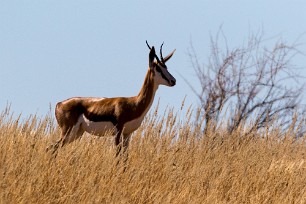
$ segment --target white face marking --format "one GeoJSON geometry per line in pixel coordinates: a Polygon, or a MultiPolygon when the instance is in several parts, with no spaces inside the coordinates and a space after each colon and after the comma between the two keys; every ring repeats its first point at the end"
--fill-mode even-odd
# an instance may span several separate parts
{"type": "Polygon", "coordinates": [[[174,86],[176,81],[174,77],[171,75],[167,69],[161,66],[157,65],[156,65],[157,67],[155,69],[155,83],[160,84],[158,85],[174,86]],[[161,71],[157,71],[158,68],[161,71]],[[174,83],[174,84],[170,84],[170,83],[174,83]]]}
{"type": "Polygon", "coordinates": [[[78,122],[80,123],[83,130],[91,134],[99,136],[104,136],[105,134],[106,133],[110,133],[108,134],[113,135],[117,133],[117,131],[116,127],[112,123],[108,121],[96,122],[88,120],[84,115],[83,113],[79,118],[79,120],[78,122]]]}

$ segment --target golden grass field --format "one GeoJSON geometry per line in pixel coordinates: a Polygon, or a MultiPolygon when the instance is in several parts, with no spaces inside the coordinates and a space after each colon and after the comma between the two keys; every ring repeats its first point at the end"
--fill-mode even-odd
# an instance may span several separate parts
{"type": "Polygon", "coordinates": [[[230,135],[220,128],[216,131],[209,131],[204,135],[201,129],[201,125],[196,125],[194,117],[189,110],[183,122],[179,120],[179,115],[170,110],[162,116],[158,116],[154,111],[148,115],[142,125],[133,135],[128,151],[129,155],[127,161],[122,163],[124,155],[115,159],[115,151],[112,138],[98,138],[86,135],[80,140],[60,149],[56,158],[44,150],[61,135],[52,116],[39,119],[34,116],[22,120],[12,116],[11,111],[7,108],[0,116],[0,203],[306,203],[306,151],[304,139],[294,140],[295,130],[290,130],[281,138],[279,128],[274,128],[268,133],[256,133],[242,137],[243,127],[230,135]]]}

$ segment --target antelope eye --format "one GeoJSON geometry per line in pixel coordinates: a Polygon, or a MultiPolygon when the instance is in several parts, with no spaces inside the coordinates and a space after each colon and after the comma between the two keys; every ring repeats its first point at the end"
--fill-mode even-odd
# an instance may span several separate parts
{"type": "Polygon", "coordinates": [[[161,73],[161,68],[158,66],[156,66],[156,71],[161,73]]]}

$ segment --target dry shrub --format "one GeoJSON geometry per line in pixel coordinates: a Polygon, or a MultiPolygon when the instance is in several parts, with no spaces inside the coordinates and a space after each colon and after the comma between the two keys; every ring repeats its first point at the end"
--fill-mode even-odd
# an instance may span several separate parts
{"type": "Polygon", "coordinates": [[[288,130],[284,136],[279,137],[280,130],[276,128],[272,131],[264,133],[254,133],[242,137],[245,127],[239,127],[230,134],[221,127],[213,131],[208,131],[204,134],[200,123],[193,121],[192,111],[188,110],[185,118],[181,121],[179,115],[170,110],[161,117],[153,112],[146,119],[140,129],[135,132],[132,138],[127,161],[123,162],[123,158],[116,158],[112,138],[99,138],[86,136],[81,139],[59,150],[56,158],[45,152],[45,148],[53,141],[59,137],[59,130],[54,128],[52,116],[37,120],[35,116],[23,121],[11,115],[10,111],[3,111],[0,120],[0,203],[306,203],[306,182],[305,142],[301,139],[294,139],[294,130],[288,130]]]}
{"type": "MultiPolygon", "coordinates": [[[[268,40],[264,38],[263,33],[259,33],[251,34],[244,44],[231,49],[221,27],[215,37],[211,36],[210,53],[208,58],[203,64],[200,60],[192,44],[189,50],[189,57],[193,68],[194,68],[199,85],[193,86],[187,82],[198,98],[201,105],[201,110],[205,120],[206,128],[218,128],[225,116],[230,121],[227,126],[229,133],[235,130],[244,122],[254,121],[247,126],[251,133],[255,129],[262,129],[273,120],[281,126],[285,131],[290,126],[293,116],[299,124],[304,118],[295,116],[300,116],[305,112],[306,108],[301,101],[305,87],[301,73],[301,68],[294,64],[295,57],[304,55],[298,49],[299,45],[297,41],[293,43],[288,43],[280,39],[268,40]]],[[[304,124],[299,129],[300,131],[297,137],[302,136],[306,131],[306,126],[304,124]]]]}

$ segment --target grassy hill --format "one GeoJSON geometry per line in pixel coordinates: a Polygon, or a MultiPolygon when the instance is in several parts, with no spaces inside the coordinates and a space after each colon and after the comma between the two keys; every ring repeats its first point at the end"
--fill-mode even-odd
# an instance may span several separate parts
{"type": "Polygon", "coordinates": [[[274,127],[272,131],[260,133],[256,132],[247,136],[240,136],[246,127],[241,127],[235,132],[229,135],[221,128],[214,132],[210,131],[203,135],[201,125],[196,124],[189,110],[183,123],[172,110],[168,112],[162,117],[158,117],[154,112],[146,118],[142,125],[133,135],[129,148],[127,161],[123,163],[124,157],[115,158],[115,151],[111,137],[99,138],[86,135],[80,140],[60,149],[56,158],[44,150],[59,137],[60,133],[56,126],[52,117],[39,119],[33,116],[23,120],[13,117],[9,110],[4,110],[0,117],[0,203],[306,203],[306,151],[304,139],[294,140],[294,130],[290,130],[280,138],[280,128],[274,127]]]}

